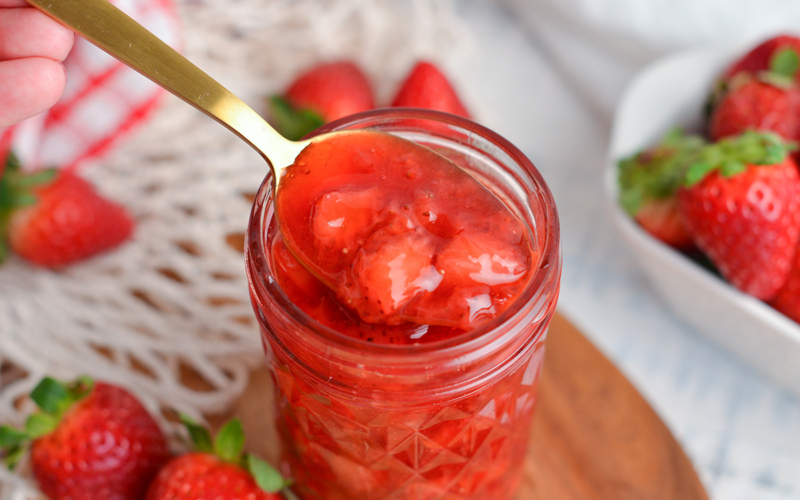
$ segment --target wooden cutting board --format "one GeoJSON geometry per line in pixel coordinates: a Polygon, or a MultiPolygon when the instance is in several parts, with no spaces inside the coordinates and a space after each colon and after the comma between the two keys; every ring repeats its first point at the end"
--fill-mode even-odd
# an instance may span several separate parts
{"type": "MultiPolygon", "coordinates": [[[[525,477],[517,500],[708,500],[708,496],[684,452],[658,416],[619,371],[568,321],[557,314],[552,323],[548,339],[538,403],[530,438],[530,450],[524,466],[525,477]]],[[[234,408],[234,412],[241,418],[250,441],[249,449],[273,461],[277,459],[277,440],[272,425],[272,383],[265,369],[254,373],[251,383],[234,408]]]]}

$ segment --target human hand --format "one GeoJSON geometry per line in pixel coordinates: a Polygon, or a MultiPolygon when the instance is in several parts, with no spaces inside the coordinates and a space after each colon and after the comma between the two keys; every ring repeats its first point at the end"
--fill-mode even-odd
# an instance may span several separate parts
{"type": "Polygon", "coordinates": [[[0,0],[0,128],[12,125],[46,110],[57,102],[64,90],[66,82],[65,70],[61,63],[66,57],[73,45],[73,33],[42,13],[31,7],[23,0],[0,0]]]}

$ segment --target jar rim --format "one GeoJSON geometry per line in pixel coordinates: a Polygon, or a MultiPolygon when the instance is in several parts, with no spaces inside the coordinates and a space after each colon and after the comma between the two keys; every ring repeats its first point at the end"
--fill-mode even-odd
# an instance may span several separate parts
{"type": "MultiPolygon", "coordinates": [[[[273,189],[272,172],[268,173],[258,190],[251,212],[246,236],[245,251],[246,270],[251,292],[265,292],[284,309],[287,314],[303,328],[338,347],[356,349],[370,355],[402,356],[435,352],[442,354],[451,354],[455,350],[474,348],[475,343],[484,340],[488,343],[504,332],[503,327],[524,309],[525,305],[536,300],[539,291],[546,289],[553,273],[561,268],[554,264],[560,257],[560,228],[554,198],[542,175],[525,154],[507,140],[495,132],[471,120],[439,111],[416,108],[381,108],[348,116],[332,122],[314,131],[308,138],[380,119],[390,118],[398,120],[429,120],[455,126],[481,136],[510,157],[524,170],[539,196],[538,200],[529,197],[527,201],[538,203],[544,216],[542,227],[543,237],[536,270],[521,293],[508,308],[495,317],[476,327],[452,338],[417,344],[377,344],[346,335],[322,324],[292,302],[274,279],[266,280],[263,274],[255,272],[252,266],[267,268],[268,253],[265,243],[269,222],[263,202],[273,189]],[[252,253],[253,244],[257,251],[252,253]],[[551,264],[542,266],[543,261],[551,264]]],[[[261,295],[254,293],[256,299],[261,303],[261,295]]]]}

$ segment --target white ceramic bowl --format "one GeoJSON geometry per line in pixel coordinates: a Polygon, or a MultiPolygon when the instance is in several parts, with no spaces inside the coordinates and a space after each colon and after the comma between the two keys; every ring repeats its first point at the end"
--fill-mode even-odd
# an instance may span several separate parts
{"type": "Polygon", "coordinates": [[[693,50],[666,57],[646,67],[628,87],[616,111],[606,165],[605,185],[608,204],[616,226],[637,257],[640,264],[668,306],[675,314],[700,331],[796,394],[800,395],[800,326],[760,301],[741,292],[677,252],[648,235],[623,211],[617,202],[616,161],[657,143],[664,133],[676,125],[682,125],[688,130],[699,130],[705,101],[716,77],[736,56],[745,50],[715,49],[693,50]]]}

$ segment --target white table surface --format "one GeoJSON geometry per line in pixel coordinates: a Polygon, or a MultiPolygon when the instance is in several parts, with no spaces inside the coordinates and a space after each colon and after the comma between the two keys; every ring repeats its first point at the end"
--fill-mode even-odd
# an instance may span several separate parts
{"type": "Polygon", "coordinates": [[[564,268],[559,309],[617,364],[666,422],[689,454],[712,498],[720,500],[784,500],[800,498],[800,400],[764,378],[734,356],[681,323],[666,310],[616,234],[602,203],[602,170],[611,119],[591,113],[549,63],[532,38],[516,24],[514,18],[495,5],[466,0],[460,7],[476,38],[475,64],[468,78],[471,91],[490,113],[483,121],[521,148],[543,173],[555,195],[562,223],[564,268]]]}

